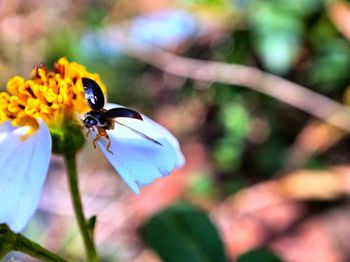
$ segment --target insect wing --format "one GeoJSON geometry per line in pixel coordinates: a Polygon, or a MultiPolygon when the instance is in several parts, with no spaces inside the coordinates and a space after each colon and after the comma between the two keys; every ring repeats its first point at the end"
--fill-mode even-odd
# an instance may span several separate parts
{"type": "Polygon", "coordinates": [[[104,113],[104,116],[107,118],[116,118],[121,117],[132,118],[136,119],[143,120],[143,119],[140,113],[138,113],[138,112],[128,108],[118,107],[120,108],[114,108],[110,109],[104,113]]]}
{"type": "Polygon", "coordinates": [[[115,121],[116,123],[121,125],[125,127],[133,132],[146,139],[158,145],[163,146],[161,143],[154,139],[141,132],[130,127],[124,124],[117,121],[115,121]]]}
{"type": "Polygon", "coordinates": [[[177,140],[163,127],[143,115],[143,121],[139,121],[131,118],[119,118],[114,129],[108,130],[108,134],[112,142],[110,149],[114,154],[110,154],[106,148],[107,144],[107,140],[99,140],[97,143],[114,168],[115,168],[127,184],[135,193],[139,193],[141,187],[151,183],[156,178],[168,175],[174,168],[183,165],[184,161],[177,140]],[[139,136],[139,132],[160,142],[162,146],[151,142],[143,136],[139,136]],[[131,128],[137,132],[132,131],[131,128]]]}
{"type": "Polygon", "coordinates": [[[84,89],[85,94],[85,98],[87,101],[90,107],[94,110],[99,110],[103,108],[105,103],[104,96],[104,95],[99,85],[93,80],[89,78],[82,78],[82,82],[84,89]]]}

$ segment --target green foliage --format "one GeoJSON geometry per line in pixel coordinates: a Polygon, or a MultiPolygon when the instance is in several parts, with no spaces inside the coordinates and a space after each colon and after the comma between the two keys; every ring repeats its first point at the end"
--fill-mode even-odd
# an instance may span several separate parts
{"type": "Polygon", "coordinates": [[[318,90],[329,93],[334,92],[338,89],[343,89],[350,78],[348,73],[348,69],[350,65],[350,47],[348,41],[339,35],[338,31],[329,20],[326,15],[323,15],[316,20],[310,29],[310,33],[308,40],[313,51],[312,62],[312,67],[310,71],[310,83],[318,90]]]}
{"type": "Polygon", "coordinates": [[[52,66],[59,58],[64,57],[71,59],[76,59],[76,54],[77,44],[79,41],[79,36],[77,32],[67,28],[63,29],[58,29],[56,31],[49,35],[47,40],[48,44],[46,45],[45,56],[45,65],[52,66]]]}
{"type": "Polygon", "coordinates": [[[259,249],[253,249],[242,255],[237,259],[237,262],[283,262],[283,261],[270,251],[266,249],[262,248],[257,248],[259,249]]]}
{"type": "Polygon", "coordinates": [[[321,88],[326,90],[335,88],[331,83],[342,80],[348,79],[348,69],[350,66],[350,48],[347,42],[341,39],[332,39],[331,41],[325,44],[324,48],[320,51],[319,56],[315,57],[314,62],[314,68],[311,75],[311,78],[314,84],[321,83],[323,88],[321,88]]]}
{"type": "Polygon", "coordinates": [[[195,176],[192,182],[190,187],[190,191],[192,195],[205,198],[206,197],[213,197],[215,188],[215,183],[214,185],[213,177],[207,174],[204,173],[206,172],[202,172],[195,176]]]}
{"type": "Polygon", "coordinates": [[[296,0],[292,1],[286,0],[273,0],[269,2],[271,2],[277,5],[283,6],[285,9],[296,14],[300,16],[305,16],[310,14],[313,12],[317,11],[321,4],[322,0],[296,0]]]}
{"type": "Polygon", "coordinates": [[[224,130],[224,136],[219,139],[216,143],[214,147],[213,155],[216,162],[220,169],[224,171],[231,170],[235,168],[238,168],[240,159],[245,142],[245,139],[249,130],[250,124],[250,117],[244,105],[239,97],[229,102],[223,104],[221,111],[220,109],[219,118],[223,126],[224,130]]]}
{"type": "Polygon", "coordinates": [[[218,51],[221,51],[222,57],[224,57],[227,62],[230,63],[244,64],[250,54],[251,50],[251,45],[250,40],[249,33],[250,32],[246,31],[241,30],[243,31],[235,31],[230,39],[232,41],[228,43],[224,41],[223,45],[222,50],[218,49],[218,51]]]}
{"type": "Polygon", "coordinates": [[[143,227],[141,233],[142,237],[146,244],[155,250],[164,261],[171,262],[183,261],[181,262],[218,262],[227,261],[222,244],[217,231],[205,213],[197,208],[186,203],[179,203],[168,208],[153,216],[143,227]]]}
{"type": "Polygon", "coordinates": [[[282,74],[286,73],[290,69],[293,64],[300,47],[301,35],[304,29],[300,14],[295,12],[282,3],[266,2],[262,1],[256,5],[251,12],[251,19],[255,41],[254,40],[255,46],[262,59],[263,62],[267,69],[275,73],[282,74]]]}
{"type": "Polygon", "coordinates": [[[82,18],[83,18],[88,25],[92,27],[98,27],[103,26],[105,17],[108,11],[106,6],[98,5],[96,5],[95,8],[91,8],[87,9],[82,18]]]}

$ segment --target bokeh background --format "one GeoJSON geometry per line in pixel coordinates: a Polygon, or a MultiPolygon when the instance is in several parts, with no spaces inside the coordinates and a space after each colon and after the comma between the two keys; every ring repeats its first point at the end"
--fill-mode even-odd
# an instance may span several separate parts
{"type": "MultiPolygon", "coordinates": [[[[135,196],[124,184],[99,151],[88,142],[79,155],[79,178],[87,216],[98,215],[95,233],[96,242],[103,261],[242,261],[333,262],[350,261],[350,207],[348,199],[350,191],[350,140],[347,133],[315,118],[309,114],[271,97],[242,87],[209,81],[192,80],[173,75],[151,66],[152,60],[142,62],[132,55],[133,49],[124,54],[125,44],[110,38],[107,32],[122,32],[125,37],[178,55],[208,61],[247,65],[289,80],[345,105],[350,104],[350,1],[302,0],[98,0],[53,1],[31,0],[0,0],[0,89],[5,90],[7,80],[14,75],[28,76],[35,65],[43,62],[49,69],[57,59],[63,56],[86,66],[90,72],[98,72],[107,86],[109,100],[141,111],[170,129],[179,139],[187,161],[185,167],[143,189],[141,196],[135,196]]],[[[53,157],[39,208],[23,234],[72,261],[84,261],[84,251],[70,203],[63,163],[61,157],[53,157]]],[[[4,260],[36,261],[27,256],[12,252],[4,260]]]]}

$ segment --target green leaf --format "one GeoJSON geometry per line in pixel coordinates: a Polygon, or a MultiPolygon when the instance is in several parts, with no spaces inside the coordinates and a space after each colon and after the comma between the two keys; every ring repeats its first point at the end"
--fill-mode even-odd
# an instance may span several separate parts
{"type": "Polygon", "coordinates": [[[189,204],[185,203],[178,203],[168,208],[153,216],[143,227],[141,231],[142,237],[146,244],[155,250],[159,254],[163,261],[172,262],[172,261],[191,262],[216,262],[227,261],[221,240],[216,229],[204,212],[189,204]]]}
{"type": "Polygon", "coordinates": [[[277,74],[285,74],[293,66],[300,48],[301,37],[304,27],[301,16],[296,13],[294,13],[287,9],[285,9],[285,6],[262,1],[253,8],[252,8],[250,16],[253,27],[254,45],[265,67],[270,71],[277,74]]]}
{"type": "MultiPolygon", "coordinates": [[[[327,91],[333,90],[337,88],[336,81],[345,81],[348,77],[348,69],[350,65],[350,48],[348,44],[345,40],[337,38],[333,38],[323,42],[325,44],[323,48],[319,50],[318,54],[314,56],[313,62],[314,64],[311,73],[311,79],[314,85],[317,85],[318,90],[327,91]]],[[[344,85],[340,85],[342,89],[344,85]]]]}
{"type": "Polygon", "coordinates": [[[237,259],[237,262],[283,262],[283,261],[270,251],[266,249],[262,248],[257,248],[259,249],[253,249],[242,255],[237,259]]]}

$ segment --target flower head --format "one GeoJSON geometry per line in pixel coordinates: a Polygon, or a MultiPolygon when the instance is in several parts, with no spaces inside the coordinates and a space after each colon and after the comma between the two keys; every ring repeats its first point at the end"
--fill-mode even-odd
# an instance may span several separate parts
{"type": "Polygon", "coordinates": [[[89,110],[88,104],[86,103],[81,78],[86,77],[90,78],[98,83],[105,93],[106,89],[97,74],[92,74],[87,71],[85,67],[75,62],[69,63],[66,58],[61,58],[54,66],[53,72],[49,72],[42,64],[33,69],[30,80],[26,80],[22,77],[16,76],[9,80],[7,84],[7,92],[0,93],[0,123],[10,119],[13,126],[30,126],[35,129],[38,128],[38,119],[42,119],[48,126],[52,130],[59,128],[66,123],[75,119],[77,113],[81,114],[89,110]]]}
{"type": "MultiPolygon", "coordinates": [[[[82,144],[79,139],[82,138],[80,117],[91,110],[84,91],[83,79],[89,79],[98,85],[102,92],[106,94],[106,89],[97,74],[91,74],[80,64],[61,58],[54,66],[53,72],[49,72],[44,66],[40,65],[33,70],[29,80],[17,76],[9,80],[7,86],[7,92],[0,93],[0,165],[0,223],[7,223],[14,232],[22,230],[36,209],[47,172],[52,151],[57,152],[68,150],[78,151],[82,144]]],[[[126,117],[122,114],[117,116],[113,123],[103,130],[104,138],[97,137],[100,133],[98,127],[92,129],[90,135],[126,183],[135,193],[139,193],[139,188],[150,183],[156,178],[167,175],[175,168],[183,165],[184,159],[176,138],[166,129],[143,115],[136,119],[126,117]],[[153,140],[160,143],[152,143],[153,140]]],[[[100,113],[108,112],[108,108],[119,108],[117,112],[125,112],[120,105],[107,104],[106,109],[101,108],[100,113]]]]}

